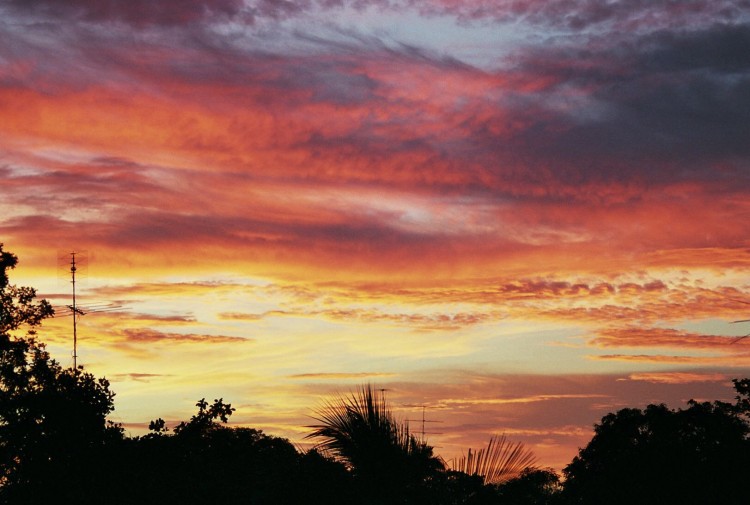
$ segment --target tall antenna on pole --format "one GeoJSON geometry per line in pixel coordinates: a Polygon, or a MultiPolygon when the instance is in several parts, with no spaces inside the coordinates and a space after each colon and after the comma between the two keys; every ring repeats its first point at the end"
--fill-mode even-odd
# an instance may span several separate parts
{"type": "Polygon", "coordinates": [[[55,307],[55,317],[73,317],[73,349],[72,353],[73,363],[73,370],[77,369],[78,362],[77,345],[77,323],[80,317],[91,313],[112,312],[121,311],[123,306],[116,303],[99,303],[87,304],[82,306],[78,304],[77,295],[77,283],[86,277],[89,257],[87,251],[66,252],[58,251],[58,280],[62,281],[64,271],[65,282],[70,282],[72,286],[72,303],[55,307]]]}
{"type": "Polygon", "coordinates": [[[71,252],[70,272],[72,279],[71,281],[72,285],[72,305],[67,306],[71,311],[73,319],[73,367],[75,371],[77,368],[77,317],[84,315],[83,311],[77,308],[76,303],[76,273],[77,269],[76,264],[76,252],[71,252]]]}

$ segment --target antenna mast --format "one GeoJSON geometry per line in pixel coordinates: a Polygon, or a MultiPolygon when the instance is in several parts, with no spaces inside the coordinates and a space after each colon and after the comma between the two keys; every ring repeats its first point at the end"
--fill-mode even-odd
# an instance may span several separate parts
{"type": "Polygon", "coordinates": [[[414,422],[421,422],[421,434],[420,443],[426,443],[426,434],[434,434],[438,435],[443,433],[437,432],[426,432],[426,423],[439,423],[444,422],[439,420],[432,420],[426,419],[426,405],[422,404],[422,405],[417,406],[421,408],[421,419],[407,419],[407,421],[414,422]]]}
{"type": "Polygon", "coordinates": [[[72,305],[64,305],[65,311],[55,309],[56,313],[54,317],[67,317],[72,314],[73,320],[73,348],[72,352],[73,364],[73,369],[77,370],[78,364],[77,341],[77,324],[80,317],[90,313],[108,312],[119,311],[123,306],[111,303],[100,303],[92,305],[84,305],[82,308],[78,305],[76,289],[79,278],[86,275],[88,263],[87,251],[79,251],[70,252],[58,251],[58,258],[59,274],[64,268],[66,279],[68,274],[70,275],[70,282],[72,286],[72,305]]]}
{"type": "Polygon", "coordinates": [[[79,315],[84,315],[83,311],[77,308],[76,303],[76,273],[77,269],[76,264],[76,252],[71,252],[70,270],[72,278],[72,305],[68,306],[72,313],[73,321],[73,367],[75,371],[77,368],[77,319],[79,315]]]}

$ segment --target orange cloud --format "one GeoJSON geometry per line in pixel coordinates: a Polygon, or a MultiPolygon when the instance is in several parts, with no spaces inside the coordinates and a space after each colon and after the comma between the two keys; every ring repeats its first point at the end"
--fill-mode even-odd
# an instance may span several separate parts
{"type": "Polygon", "coordinates": [[[713,373],[672,372],[657,372],[651,373],[643,372],[641,373],[633,373],[628,376],[628,380],[637,381],[643,381],[651,383],[676,384],[685,384],[697,382],[728,382],[731,378],[727,374],[713,373]]]}
{"type": "Polygon", "coordinates": [[[676,364],[707,366],[746,367],[750,364],[750,354],[745,353],[741,354],[726,356],[703,356],[657,355],[647,355],[643,354],[637,355],[613,354],[603,355],[594,355],[588,357],[591,359],[605,361],[617,361],[643,363],[676,364]]]}
{"type": "Polygon", "coordinates": [[[729,345],[736,339],[734,337],[713,335],[707,335],[666,328],[630,327],[628,328],[620,328],[606,329],[599,332],[597,336],[590,340],[591,344],[601,347],[669,347],[689,349],[704,349],[721,350],[726,353],[742,352],[742,347],[729,345]]]}
{"type": "Polygon", "coordinates": [[[143,329],[126,329],[122,331],[122,335],[128,343],[154,343],[158,342],[181,343],[230,343],[245,342],[249,340],[241,337],[218,335],[167,333],[145,328],[143,329]]]}

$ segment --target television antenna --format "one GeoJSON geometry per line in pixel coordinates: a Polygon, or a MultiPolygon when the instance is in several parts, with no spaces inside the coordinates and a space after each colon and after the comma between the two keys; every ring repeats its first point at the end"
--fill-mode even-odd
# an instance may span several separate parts
{"type": "Polygon", "coordinates": [[[73,363],[73,369],[77,370],[77,361],[78,357],[77,350],[77,323],[79,318],[87,313],[98,312],[107,312],[121,310],[122,306],[114,304],[102,304],[88,305],[82,308],[78,305],[76,295],[76,275],[80,273],[81,269],[85,268],[86,260],[85,256],[81,258],[86,252],[75,251],[64,255],[65,257],[69,254],[70,260],[66,267],[71,276],[72,294],[72,304],[62,306],[60,312],[56,311],[55,317],[59,317],[71,315],[73,322],[73,349],[72,353],[73,363]]]}
{"type": "Polygon", "coordinates": [[[416,407],[421,407],[421,419],[406,419],[407,422],[421,422],[421,443],[426,443],[426,435],[430,434],[439,435],[443,433],[439,432],[426,432],[426,423],[440,423],[444,421],[438,420],[432,420],[426,419],[426,405],[423,404],[416,407]]]}
{"type": "Polygon", "coordinates": [[[70,270],[72,278],[72,305],[66,306],[71,310],[73,321],[73,369],[77,370],[77,318],[85,314],[82,310],[77,308],[76,301],[76,274],[77,270],[76,261],[76,252],[71,252],[70,270]]]}

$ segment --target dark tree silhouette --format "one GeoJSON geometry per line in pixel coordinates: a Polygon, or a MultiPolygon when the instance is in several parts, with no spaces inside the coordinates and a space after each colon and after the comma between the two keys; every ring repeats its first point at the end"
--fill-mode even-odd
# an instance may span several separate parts
{"type": "Polygon", "coordinates": [[[503,483],[498,488],[499,503],[506,505],[551,505],[559,503],[562,486],[559,477],[553,470],[545,469],[530,468],[521,472],[519,476],[503,483]]]}
{"type": "Polygon", "coordinates": [[[35,289],[28,287],[18,287],[9,283],[8,271],[16,267],[18,260],[14,254],[2,250],[4,245],[0,242],[0,335],[10,337],[11,333],[25,326],[29,335],[35,335],[35,329],[43,319],[52,316],[54,312],[50,304],[45,300],[35,301],[36,295],[35,289]]]}
{"type": "Polygon", "coordinates": [[[733,380],[734,387],[737,392],[735,408],[738,414],[743,417],[746,422],[750,424],[750,378],[746,378],[744,379],[737,379],[733,380]]]}
{"type": "MultiPolygon", "coordinates": [[[[230,404],[225,404],[222,398],[214,400],[214,403],[209,406],[208,402],[203,398],[195,404],[199,409],[198,413],[192,417],[188,422],[182,422],[177,425],[174,430],[175,435],[188,438],[192,437],[196,437],[200,438],[208,436],[216,430],[222,429],[222,425],[217,420],[227,424],[229,418],[235,410],[230,404]]],[[[164,421],[159,419],[150,423],[153,431],[159,431],[158,427],[164,425],[164,421]]]]}
{"type": "Polygon", "coordinates": [[[203,399],[196,404],[199,410],[189,421],[181,422],[171,432],[161,418],[151,422],[152,432],[147,435],[126,440],[116,456],[110,459],[114,472],[121,476],[107,501],[113,504],[138,504],[143,505],[171,503],[189,504],[222,503],[234,503],[258,505],[288,505],[322,503],[333,505],[355,504],[351,477],[342,465],[313,452],[302,455],[287,439],[270,436],[256,429],[225,425],[234,410],[230,405],[219,399],[210,404],[203,399]]]}
{"type": "Polygon", "coordinates": [[[564,470],[565,478],[564,493],[568,502],[582,505],[607,503],[612,505],[627,504],[652,504],[679,503],[683,505],[720,503],[724,505],[746,504],[750,500],[746,486],[750,464],[750,425],[748,421],[748,391],[750,385],[746,379],[734,382],[738,392],[737,403],[689,401],[687,409],[670,410],[664,405],[650,405],[645,409],[624,409],[604,417],[599,425],[595,425],[595,436],[564,470]]]}
{"type": "Polygon", "coordinates": [[[431,480],[444,471],[444,465],[441,459],[433,455],[432,447],[419,440],[409,432],[408,427],[395,418],[382,392],[376,392],[370,384],[349,396],[343,396],[327,403],[319,410],[315,419],[320,423],[310,427],[313,431],[306,437],[320,440],[317,447],[346,463],[352,472],[365,499],[375,503],[417,503],[427,499],[425,494],[431,480]]]}
{"type": "Polygon", "coordinates": [[[122,437],[120,428],[107,423],[106,416],[114,409],[112,392],[106,379],[97,379],[82,369],[63,369],[35,338],[36,329],[43,319],[54,314],[46,300],[35,301],[36,292],[33,288],[17,287],[9,283],[8,271],[16,267],[17,259],[13,254],[3,251],[0,243],[0,501],[11,503],[39,503],[50,497],[57,499],[72,498],[73,483],[80,481],[79,475],[87,476],[90,468],[96,466],[106,441],[122,437]],[[24,337],[16,335],[25,331],[24,337]]]}

